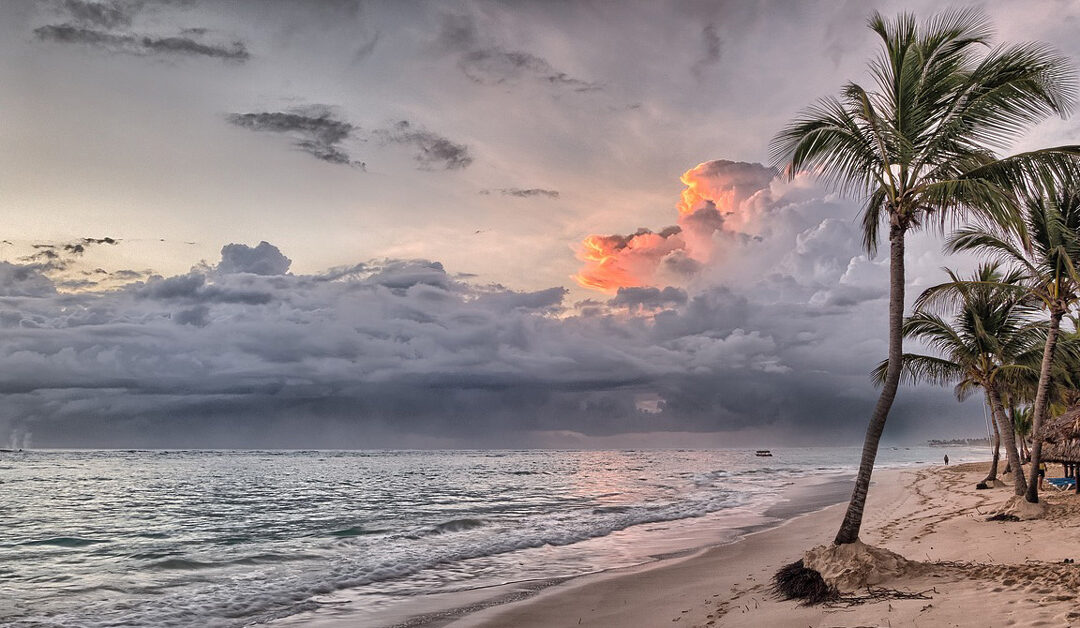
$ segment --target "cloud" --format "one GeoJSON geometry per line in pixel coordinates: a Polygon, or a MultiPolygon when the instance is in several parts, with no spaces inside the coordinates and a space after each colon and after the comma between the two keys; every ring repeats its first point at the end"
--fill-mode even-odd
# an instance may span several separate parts
{"type": "Polygon", "coordinates": [[[250,58],[250,54],[242,41],[235,41],[230,44],[204,43],[186,36],[175,36],[159,37],[126,33],[116,33],[70,24],[47,25],[36,28],[34,33],[38,40],[69,44],[80,44],[98,48],[111,52],[138,55],[155,55],[160,54],[210,57],[233,61],[245,61],[250,58]]]}
{"type": "Polygon", "coordinates": [[[7,297],[42,297],[57,294],[53,283],[34,265],[20,265],[7,262],[0,262],[0,296],[7,297]]]}
{"type": "Polygon", "coordinates": [[[694,63],[691,67],[692,74],[697,78],[701,79],[704,73],[708,68],[717,64],[721,60],[722,44],[715,24],[709,24],[702,28],[702,41],[704,50],[701,55],[694,63]]]}
{"type": "Polygon", "coordinates": [[[496,48],[465,51],[460,57],[459,66],[469,79],[479,84],[498,85],[513,81],[524,75],[530,75],[555,86],[564,87],[580,92],[599,90],[599,86],[589,82],[574,78],[553,68],[549,62],[533,54],[517,51],[508,51],[496,48]]]}
{"type": "Polygon", "coordinates": [[[287,273],[291,264],[291,260],[283,255],[279,249],[265,241],[261,241],[256,247],[251,247],[241,244],[229,244],[221,249],[221,261],[216,267],[219,273],[247,273],[259,275],[283,275],[287,273]]]}
{"type": "Polygon", "coordinates": [[[530,292],[516,292],[497,285],[489,294],[483,294],[477,297],[478,303],[495,311],[504,312],[519,310],[538,312],[558,313],[568,290],[561,287],[556,287],[530,292]]]}
{"type": "Polygon", "coordinates": [[[172,316],[172,320],[179,325],[188,325],[196,327],[206,327],[210,322],[209,318],[210,308],[205,305],[199,305],[191,308],[179,310],[172,316]]]}
{"type": "Polygon", "coordinates": [[[74,255],[81,255],[91,246],[104,244],[107,245],[115,245],[120,241],[110,237],[102,238],[84,238],[77,242],[67,243],[62,246],[63,250],[74,255]]]}
{"type": "Polygon", "coordinates": [[[351,124],[338,118],[325,106],[315,106],[286,112],[269,112],[234,114],[228,117],[229,122],[237,126],[255,131],[287,134],[293,138],[293,146],[321,160],[329,163],[351,165],[364,168],[364,164],[353,160],[341,145],[357,129],[351,124]]]}
{"type": "Polygon", "coordinates": [[[489,195],[493,193],[498,193],[504,196],[520,198],[529,198],[541,196],[553,199],[558,199],[560,195],[557,190],[553,190],[538,188],[500,188],[492,190],[486,189],[480,191],[480,195],[489,195]]]}
{"type": "MultiPolygon", "coordinates": [[[[255,131],[285,134],[293,138],[293,146],[327,163],[350,165],[366,171],[366,163],[354,159],[343,145],[350,139],[367,140],[358,126],[341,119],[326,105],[315,105],[282,112],[239,113],[228,116],[228,121],[237,126],[255,131]]],[[[401,120],[381,129],[377,129],[366,135],[376,138],[381,146],[404,145],[414,149],[414,158],[420,165],[420,170],[433,170],[437,168],[448,170],[464,169],[474,161],[467,146],[453,141],[412,122],[401,120]]]]}
{"type": "Polygon", "coordinates": [[[112,1],[64,0],[63,7],[70,16],[79,23],[109,29],[131,25],[132,18],[129,12],[130,6],[124,3],[112,1]]]}
{"type": "Polygon", "coordinates": [[[659,309],[665,307],[685,304],[688,299],[687,291],[669,286],[661,290],[657,288],[619,287],[616,296],[608,301],[608,305],[618,308],[623,307],[637,311],[659,309]]]}
{"type": "Polygon", "coordinates": [[[767,192],[775,177],[775,171],[759,164],[716,160],[703,163],[685,172],[680,179],[686,186],[677,205],[678,224],[656,232],[644,227],[629,235],[590,235],[584,241],[578,255],[585,264],[574,277],[582,286],[613,292],[621,287],[656,286],[670,283],[683,284],[706,266],[723,257],[726,251],[754,238],[747,230],[755,226],[760,214],[765,210],[759,197],[767,192]]]}
{"type": "Polygon", "coordinates": [[[88,249],[101,245],[116,245],[120,241],[111,237],[97,238],[86,237],[75,241],[47,243],[36,243],[31,245],[32,252],[18,259],[19,261],[30,264],[31,266],[47,275],[54,274],[69,269],[75,260],[83,255],[88,249]]]}
{"type": "Polygon", "coordinates": [[[386,129],[377,130],[374,134],[385,144],[398,144],[410,146],[415,150],[414,157],[421,169],[430,170],[440,167],[446,170],[464,169],[473,163],[473,159],[467,146],[452,141],[447,138],[408,121],[402,119],[386,129]]]}
{"type": "MultiPolygon", "coordinates": [[[[858,433],[875,395],[865,375],[885,349],[877,334],[851,325],[852,316],[880,320],[886,312],[874,302],[854,299],[841,316],[835,307],[806,303],[806,289],[793,299],[780,298],[767,277],[744,289],[719,285],[694,288],[623,287],[609,300],[566,305],[564,287],[523,292],[470,282],[430,260],[371,260],[311,275],[288,274],[288,258],[270,243],[225,245],[218,263],[108,291],[59,294],[48,277],[28,265],[0,264],[0,323],[5,329],[0,366],[9,376],[0,385],[8,410],[0,420],[0,430],[32,431],[42,446],[394,446],[417,434],[461,445],[550,443],[550,434],[568,430],[589,439],[621,434],[787,429],[793,440],[810,439],[828,424],[830,439],[858,433]]],[[[856,265],[855,292],[871,279],[856,276],[871,269],[856,265]]],[[[920,420],[909,410],[899,412],[901,426],[920,420]]],[[[805,229],[789,230],[790,242],[805,229]]]]}
{"type": "Polygon", "coordinates": [[[467,78],[476,83],[486,85],[499,85],[512,84],[525,77],[557,87],[579,92],[596,91],[602,89],[598,84],[576,78],[553,67],[547,60],[534,54],[516,50],[508,50],[500,46],[484,42],[474,18],[469,15],[448,13],[443,16],[435,46],[438,50],[456,55],[458,59],[458,67],[467,78]]]}

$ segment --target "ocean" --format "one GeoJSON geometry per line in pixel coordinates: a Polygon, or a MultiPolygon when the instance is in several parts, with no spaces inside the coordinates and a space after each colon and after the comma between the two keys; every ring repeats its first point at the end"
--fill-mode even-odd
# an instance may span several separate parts
{"type": "MultiPolygon", "coordinates": [[[[745,450],[513,451],[191,451],[41,450],[0,453],[0,624],[14,626],[241,626],[264,623],[293,626],[321,613],[352,617],[359,626],[393,626],[421,613],[484,599],[515,585],[536,587],[588,573],[643,563],[705,545],[728,542],[753,529],[775,524],[801,510],[781,507],[792,498],[792,487],[833,485],[830,501],[845,500],[859,455],[858,447],[774,449],[769,459],[745,450]]],[[[879,455],[879,467],[939,464],[945,452],[956,462],[989,458],[985,448],[884,447],[879,455]]]]}

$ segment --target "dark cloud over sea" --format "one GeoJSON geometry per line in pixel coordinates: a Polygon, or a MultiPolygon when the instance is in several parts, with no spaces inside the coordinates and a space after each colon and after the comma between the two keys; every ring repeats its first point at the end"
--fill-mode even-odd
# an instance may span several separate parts
{"type": "MultiPolygon", "coordinates": [[[[285,253],[271,243],[225,245],[217,262],[198,265],[186,274],[144,278],[109,291],[70,293],[29,263],[0,265],[0,321],[7,339],[0,348],[7,408],[0,430],[32,433],[40,446],[263,446],[318,447],[524,445],[558,442],[593,443],[650,433],[653,444],[670,443],[668,435],[700,433],[742,442],[756,434],[789,442],[856,439],[875,396],[867,374],[884,353],[884,266],[860,253],[855,224],[832,217],[850,208],[804,180],[749,183],[743,167],[708,165],[698,188],[721,194],[740,185],[740,203],[711,239],[726,263],[704,263],[678,285],[623,287],[606,300],[567,304],[563,286],[523,292],[455,276],[436,261],[415,259],[372,260],[313,274],[295,274],[285,253]],[[740,237],[727,233],[731,222],[740,224],[740,237]]],[[[890,428],[894,438],[903,438],[940,415],[963,414],[945,390],[905,390],[890,428]]],[[[935,270],[916,258],[910,268],[913,283],[925,282],[935,270]]]]}

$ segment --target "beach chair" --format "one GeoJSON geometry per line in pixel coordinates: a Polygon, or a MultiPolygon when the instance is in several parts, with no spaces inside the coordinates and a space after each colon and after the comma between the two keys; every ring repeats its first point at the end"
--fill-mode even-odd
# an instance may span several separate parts
{"type": "Polygon", "coordinates": [[[1046,478],[1045,480],[1050,486],[1059,491],[1063,491],[1074,487],[1075,483],[1075,479],[1070,477],[1063,477],[1059,478],[1046,478]]]}

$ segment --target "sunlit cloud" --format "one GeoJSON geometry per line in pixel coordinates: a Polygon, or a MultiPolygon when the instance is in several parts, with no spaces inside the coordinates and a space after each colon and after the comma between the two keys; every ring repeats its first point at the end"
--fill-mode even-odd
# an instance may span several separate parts
{"type": "Polygon", "coordinates": [[[676,206],[678,213],[677,224],[657,232],[644,228],[627,235],[590,235],[583,241],[577,256],[585,264],[573,278],[582,286],[609,292],[628,287],[657,286],[683,283],[718,256],[724,244],[720,234],[737,237],[751,237],[739,230],[750,225],[753,219],[752,199],[760,192],[767,190],[775,177],[774,170],[758,164],[717,160],[702,163],[687,171],[680,178],[685,187],[676,206]]]}

